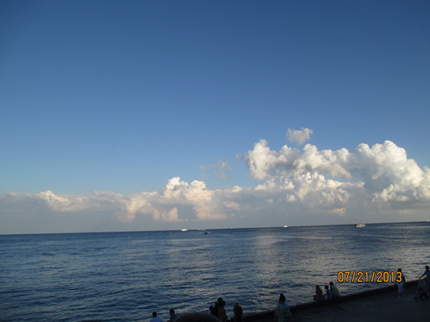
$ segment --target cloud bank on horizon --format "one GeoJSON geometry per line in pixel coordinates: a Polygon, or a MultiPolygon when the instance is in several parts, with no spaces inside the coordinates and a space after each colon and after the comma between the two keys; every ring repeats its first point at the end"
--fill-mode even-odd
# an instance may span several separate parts
{"type": "MultiPolygon", "coordinates": [[[[423,170],[413,159],[408,159],[406,151],[391,141],[376,144],[371,147],[363,142],[354,149],[320,150],[314,145],[308,143],[300,149],[285,145],[278,151],[271,150],[267,141],[263,139],[254,144],[253,149],[246,152],[243,159],[256,183],[254,187],[228,186],[214,190],[208,189],[204,181],[197,180],[186,182],[177,177],[171,178],[162,190],[125,195],[112,192],[94,192],[91,196],[68,195],[57,195],[50,190],[36,194],[21,194],[10,192],[0,195],[0,202],[2,217],[36,217],[40,213],[49,213],[53,216],[72,216],[84,212],[88,217],[93,213],[103,213],[111,220],[132,225],[138,218],[155,223],[196,223],[204,221],[227,222],[232,219],[246,227],[249,219],[262,218],[268,223],[271,216],[282,220],[303,216],[345,218],[351,220],[359,215],[390,214],[396,214],[408,221],[411,214],[421,213],[430,207],[430,170],[425,166],[423,170]]],[[[301,145],[308,141],[313,131],[303,127],[300,131],[288,129],[286,137],[290,142],[301,145]]],[[[227,163],[221,163],[206,168],[226,169],[230,167],[227,163]]],[[[384,221],[390,221],[390,215],[384,221]]]]}

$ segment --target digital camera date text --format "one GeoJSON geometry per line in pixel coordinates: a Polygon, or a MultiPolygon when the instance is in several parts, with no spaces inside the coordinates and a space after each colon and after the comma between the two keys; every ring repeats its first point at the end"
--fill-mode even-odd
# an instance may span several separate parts
{"type": "Polygon", "coordinates": [[[402,272],[378,272],[348,271],[340,271],[337,275],[337,281],[340,283],[350,283],[348,282],[355,283],[353,282],[362,283],[372,283],[377,282],[375,283],[402,282],[402,272]]]}

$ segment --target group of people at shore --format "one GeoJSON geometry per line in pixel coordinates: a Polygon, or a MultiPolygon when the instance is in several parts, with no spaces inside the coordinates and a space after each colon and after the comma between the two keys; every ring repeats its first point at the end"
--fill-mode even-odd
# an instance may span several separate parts
{"type": "Polygon", "coordinates": [[[319,285],[317,283],[315,290],[314,301],[320,301],[329,300],[340,297],[340,292],[336,286],[333,282],[330,282],[329,285],[324,285],[325,290],[325,294],[324,295],[323,291],[319,285]]]}
{"type": "MultiPolygon", "coordinates": [[[[226,303],[221,296],[214,304],[209,307],[209,315],[217,319],[210,320],[209,318],[208,322],[218,321],[225,322],[244,322],[243,310],[239,303],[235,303],[233,310],[234,315],[232,319],[228,319],[225,308],[226,303]]],[[[325,301],[340,297],[340,291],[332,281],[329,284],[324,286],[325,294],[319,285],[316,285],[315,290],[314,301],[325,301]]],[[[289,304],[284,294],[280,293],[278,303],[274,311],[277,322],[286,322],[291,321],[292,315],[289,308],[289,304]]],[[[430,298],[430,268],[426,264],[424,273],[419,277],[418,288],[419,298],[430,298]]],[[[398,290],[399,296],[403,296],[405,279],[401,269],[399,267],[398,272],[402,273],[401,281],[396,281],[395,284],[398,290]]],[[[177,316],[174,309],[170,309],[168,322],[176,322],[177,318],[177,316]]],[[[151,322],[163,322],[161,318],[157,316],[157,312],[153,312],[151,322]]],[[[179,320],[177,322],[183,322],[179,320]]],[[[187,320],[182,321],[187,322],[187,320]]]]}
{"type": "MultiPolygon", "coordinates": [[[[209,322],[213,321],[230,322],[244,322],[243,313],[243,309],[240,304],[236,302],[234,306],[233,311],[234,315],[232,319],[228,318],[225,308],[226,303],[221,296],[214,304],[209,307],[209,311],[207,315],[217,319],[204,319],[209,322]]],[[[278,316],[278,322],[286,322],[288,319],[282,320],[283,317],[291,316],[285,296],[281,293],[278,304],[275,310],[275,315],[278,316]]],[[[178,319],[178,317],[174,309],[170,309],[169,314],[169,320],[166,322],[172,322],[181,321],[182,317],[187,316],[187,314],[178,319]]],[[[158,317],[157,312],[153,312],[150,322],[164,322],[160,317],[158,317]]],[[[200,320],[202,319],[201,313],[195,313],[190,315],[190,321],[198,315],[200,320]]],[[[184,321],[188,321],[186,318],[184,321]]]]}
{"type": "MultiPolygon", "coordinates": [[[[417,288],[417,294],[416,299],[430,298],[430,268],[426,264],[424,273],[420,276],[418,281],[417,288]],[[424,279],[421,278],[424,277],[424,279]]],[[[340,293],[338,289],[333,282],[330,282],[329,285],[325,285],[325,294],[319,285],[316,285],[314,299],[314,301],[321,301],[330,300],[335,298],[340,297],[340,293]]],[[[398,292],[398,297],[405,297],[405,286],[406,280],[401,268],[398,268],[396,276],[400,276],[400,279],[397,278],[394,285],[398,292]]]]}
{"type": "MultiPolygon", "coordinates": [[[[227,321],[236,322],[243,322],[243,310],[239,303],[236,302],[233,309],[234,315],[233,319],[229,320],[225,309],[226,303],[221,296],[217,300],[214,305],[209,307],[209,314],[215,317],[222,322],[229,322],[227,321]]],[[[170,309],[169,314],[169,320],[166,322],[175,322],[178,318],[177,314],[176,314],[174,309],[170,309]]],[[[152,313],[152,318],[149,322],[163,322],[163,320],[158,316],[156,311],[152,313]]]]}
{"type": "MultiPolygon", "coordinates": [[[[209,313],[214,316],[218,318],[221,322],[225,322],[229,321],[229,320],[226,313],[225,307],[226,303],[221,296],[220,298],[218,298],[214,305],[209,307],[209,313]]],[[[236,302],[234,307],[233,310],[234,315],[232,321],[237,322],[243,322],[243,310],[239,303],[236,302]]]]}

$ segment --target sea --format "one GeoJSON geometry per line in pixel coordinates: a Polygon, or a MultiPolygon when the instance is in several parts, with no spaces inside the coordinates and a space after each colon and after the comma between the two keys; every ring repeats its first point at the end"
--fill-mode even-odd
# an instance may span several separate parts
{"type": "Polygon", "coordinates": [[[0,321],[149,321],[154,310],[164,321],[169,318],[169,309],[174,308],[179,315],[188,312],[205,312],[221,296],[226,302],[227,315],[232,316],[234,303],[239,302],[246,314],[275,309],[280,292],[285,294],[290,305],[312,302],[316,283],[322,286],[334,281],[343,295],[394,284],[391,282],[346,282],[341,272],[395,272],[401,267],[407,281],[417,279],[424,272],[424,265],[430,264],[429,242],[430,238],[430,222],[410,223],[368,224],[362,228],[347,225],[205,230],[85,233],[12,235],[0,235],[0,321]],[[338,282],[338,277],[343,277],[343,283],[338,282]]]}

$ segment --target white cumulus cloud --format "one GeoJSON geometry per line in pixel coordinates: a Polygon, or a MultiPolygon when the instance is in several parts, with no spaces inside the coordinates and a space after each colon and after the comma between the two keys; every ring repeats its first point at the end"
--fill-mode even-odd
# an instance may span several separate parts
{"type": "Polygon", "coordinates": [[[361,144],[355,149],[351,151],[344,149],[334,151],[330,150],[318,150],[316,146],[308,144],[301,150],[291,148],[286,145],[278,152],[270,149],[266,141],[262,140],[254,145],[254,149],[246,153],[245,160],[253,177],[258,180],[266,180],[265,186],[271,185],[280,188],[287,187],[290,192],[286,198],[291,201],[304,200],[310,196],[307,201],[310,205],[325,205],[332,204],[345,205],[352,196],[368,196],[369,200],[387,202],[398,206],[402,203],[412,204],[430,201],[429,169],[421,169],[414,160],[408,158],[405,150],[388,141],[370,147],[366,144],[361,144]]]}
{"type": "MultiPolygon", "coordinates": [[[[244,160],[253,178],[258,181],[254,186],[246,187],[237,186],[214,189],[209,189],[204,181],[196,180],[189,182],[183,181],[178,177],[171,178],[162,190],[125,195],[112,192],[95,192],[90,196],[68,195],[58,195],[50,190],[34,194],[5,193],[0,195],[0,224],[13,218],[29,218],[36,214],[53,214],[60,217],[81,214],[80,219],[95,213],[107,213],[112,220],[128,225],[138,220],[159,223],[170,223],[233,220],[242,219],[244,227],[251,219],[256,220],[260,217],[260,224],[270,224],[270,217],[289,216],[334,216],[338,218],[348,216],[352,218],[362,214],[382,213],[391,216],[393,212],[405,217],[417,209],[421,209],[423,215],[430,207],[430,169],[420,167],[413,159],[409,159],[405,150],[391,141],[387,141],[370,146],[364,143],[351,150],[343,148],[338,150],[319,150],[315,145],[307,144],[301,149],[285,145],[278,151],[272,150],[266,140],[260,140],[245,155],[244,160]]],[[[219,163],[216,169],[228,169],[228,163],[219,163]]],[[[311,134],[312,130],[302,131],[302,136],[307,137],[311,134]]]]}

